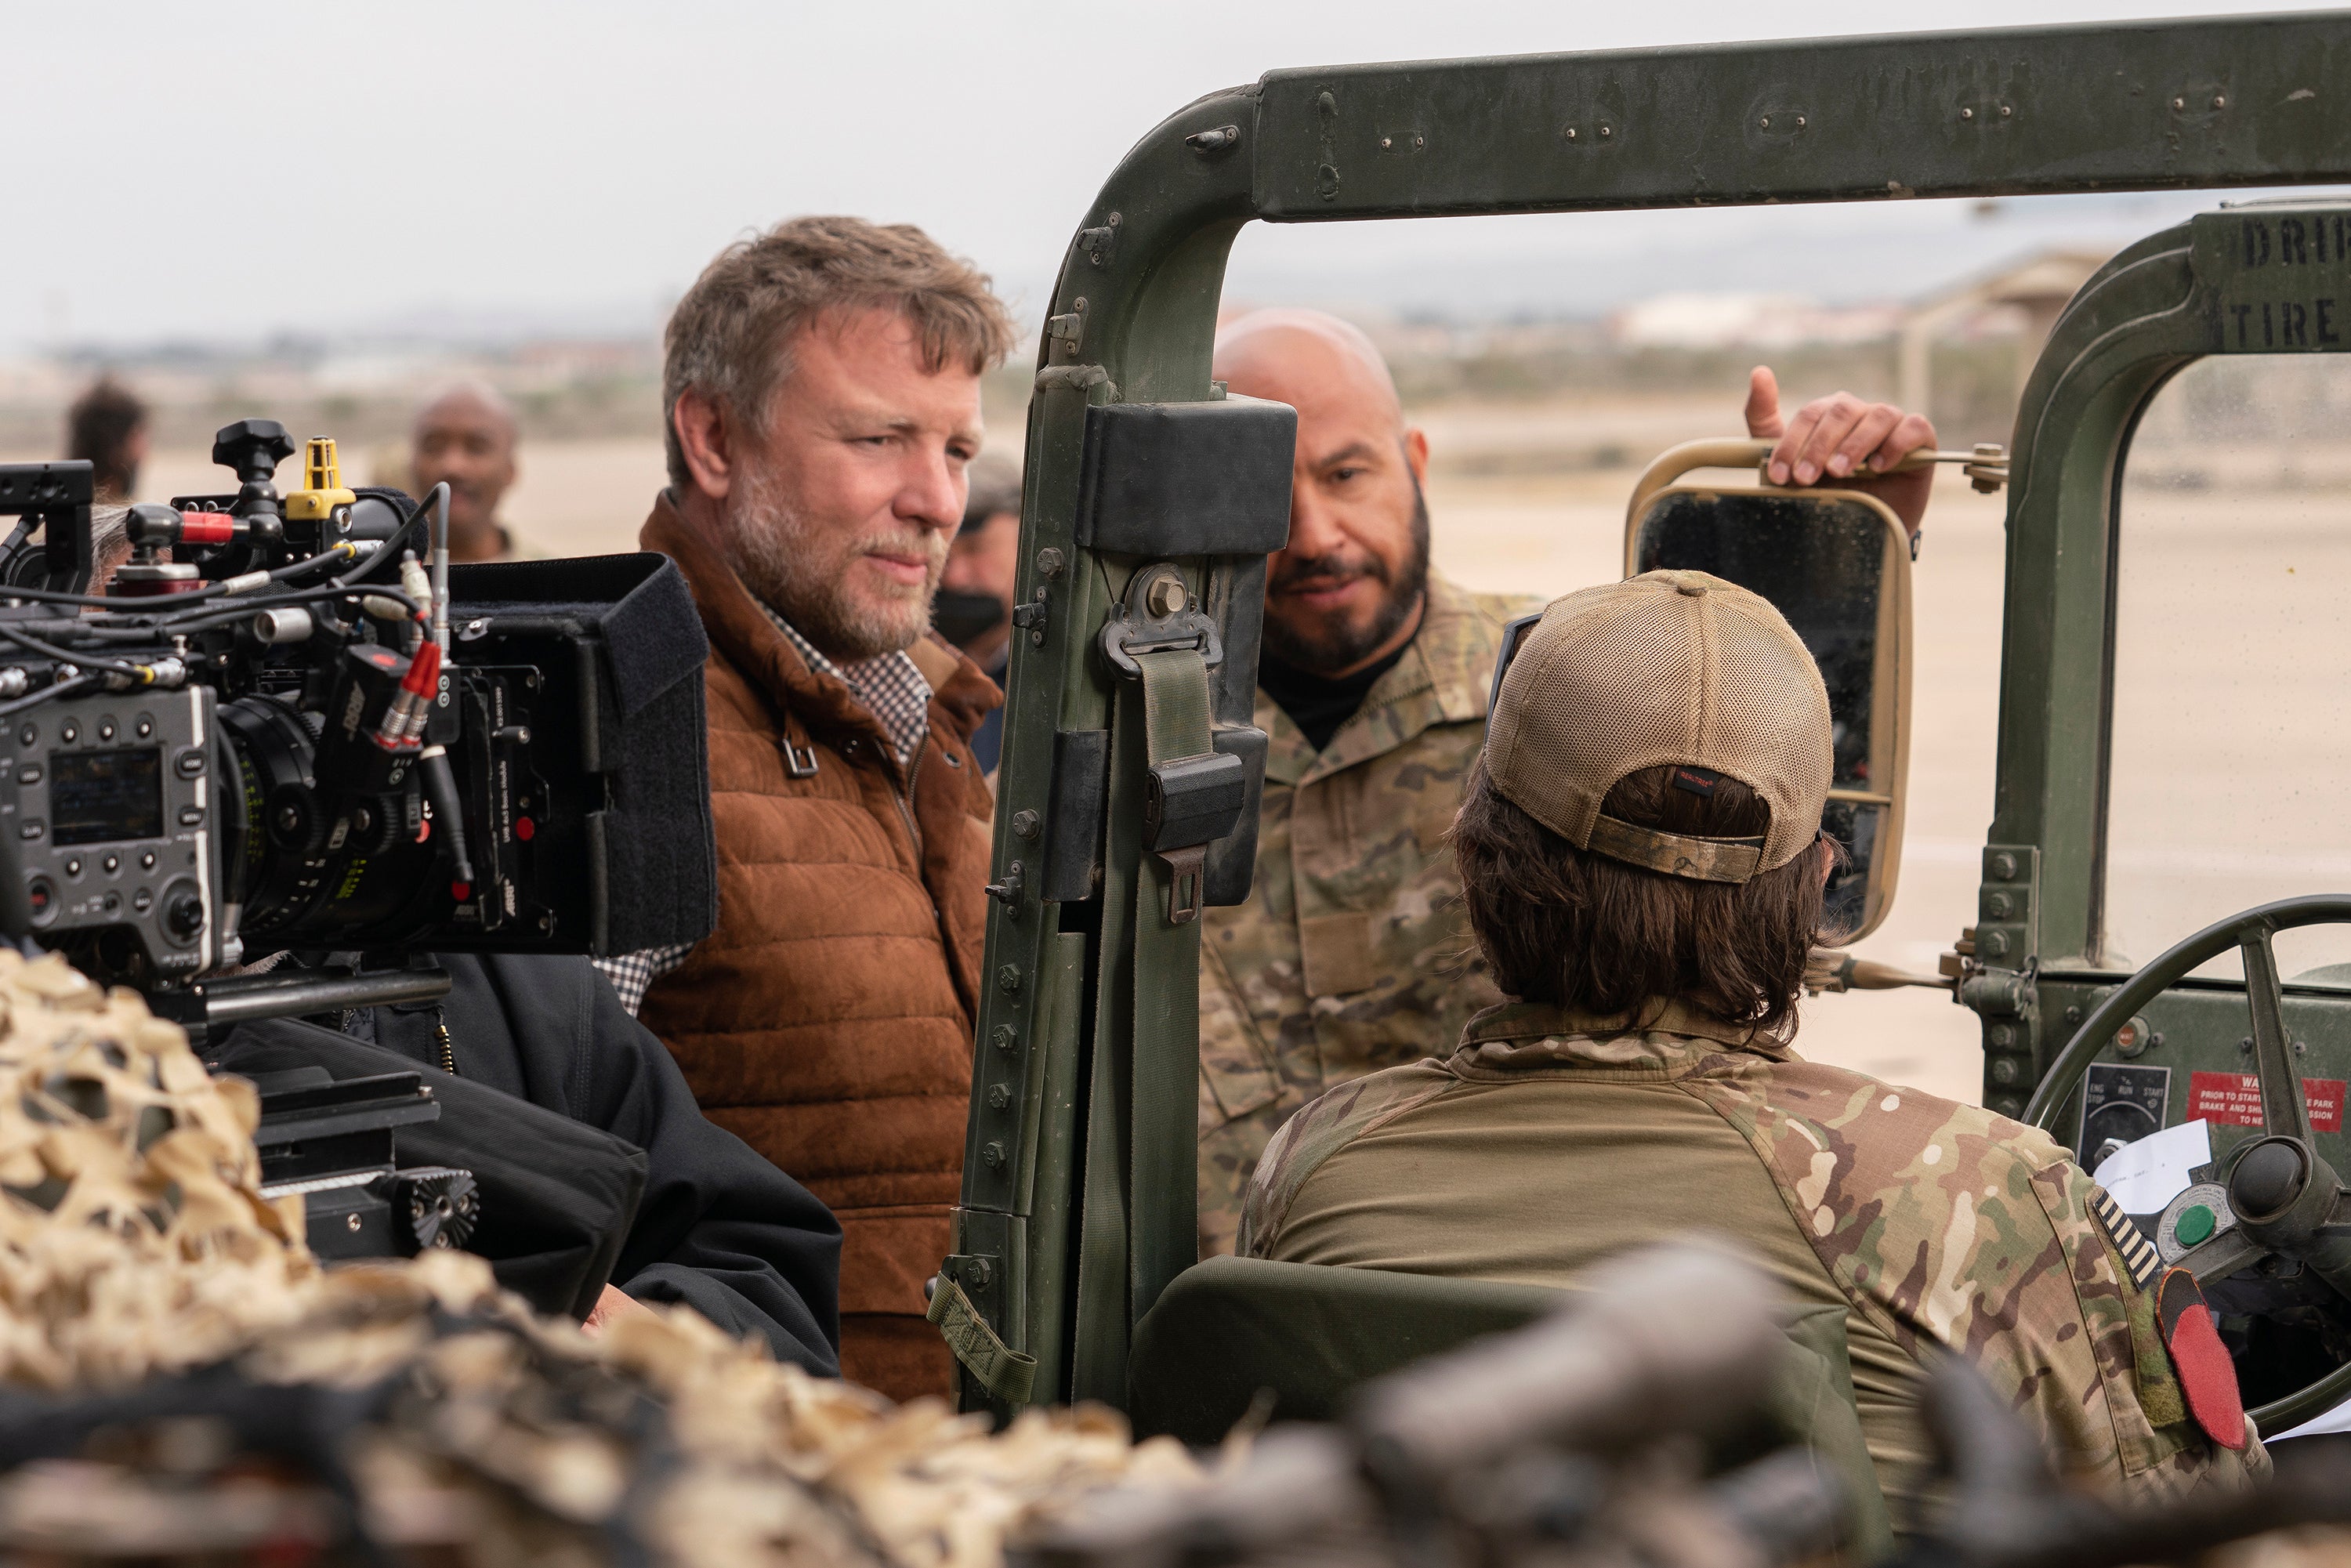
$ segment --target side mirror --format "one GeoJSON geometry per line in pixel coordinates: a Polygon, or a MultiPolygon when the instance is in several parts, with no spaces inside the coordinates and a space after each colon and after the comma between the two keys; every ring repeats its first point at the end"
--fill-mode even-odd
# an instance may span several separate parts
{"type": "Polygon", "coordinates": [[[1912,653],[1911,556],[1907,532],[1890,509],[1872,496],[1832,488],[1790,488],[1761,483],[1756,471],[1772,444],[1763,441],[1707,441],[1677,446],[1654,463],[1636,486],[1628,511],[1625,561],[1627,576],[1661,569],[1700,570],[1755,591],[1780,610],[1813,655],[1827,688],[1834,727],[1834,773],[1823,824],[1851,857],[1828,886],[1826,925],[1835,945],[1859,940],[1881,924],[1894,901],[1900,855],[1909,734],[1912,653]],[[1733,467],[1756,475],[1746,483],[1706,486],[1678,482],[1692,470],[1733,467]]]}

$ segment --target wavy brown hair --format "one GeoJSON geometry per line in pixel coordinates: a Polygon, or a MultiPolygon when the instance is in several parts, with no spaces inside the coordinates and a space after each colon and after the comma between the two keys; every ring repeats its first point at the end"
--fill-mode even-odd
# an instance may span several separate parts
{"type": "Polygon", "coordinates": [[[763,427],[769,399],[790,371],[790,340],[802,326],[828,311],[874,307],[896,311],[915,329],[925,370],[935,374],[952,365],[979,375],[1005,358],[1016,341],[1011,319],[986,276],[912,225],[877,225],[852,216],[816,215],[794,218],[721,251],[676,306],[666,327],[663,398],[667,460],[672,483],[683,488],[691,482],[674,421],[678,397],[692,386],[755,432],[763,427]]]}
{"type": "MultiPolygon", "coordinates": [[[[1823,917],[1819,852],[1810,850],[1744,883],[1700,882],[1656,873],[1574,847],[1496,790],[1481,758],[1452,831],[1468,921],[1502,992],[1521,999],[1604,1015],[1625,1015],[1652,998],[1677,998],[1717,1018],[1782,1036],[1792,1033],[1805,962],[1823,917]]],[[[1706,797],[1672,786],[1674,768],[1661,766],[1631,773],[1614,787],[1602,806],[1607,815],[1670,833],[1705,837],[1761,836],[1769,825],[1769,806],[1743,783],[1724,776],[1706,797]]]]}

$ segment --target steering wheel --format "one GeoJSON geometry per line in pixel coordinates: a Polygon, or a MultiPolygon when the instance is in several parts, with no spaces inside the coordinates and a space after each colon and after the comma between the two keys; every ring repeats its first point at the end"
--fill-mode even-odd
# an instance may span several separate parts
{"type": "MultiPolygon", "coordinates": [[[[2256,906],[2212,925],[2170,948],[2139,969],[2086,1019],[2043,1078],[2025,1111],[2025,1121],[2054,1135],[2053,1122],[2096,1054],[2127,1019],[2197,967],[2233,946],[2241,951],[2252,1025],[2252,1051],[2264,1121],[2264,1135],[2240,1146],[2224,1176],[2230,1216],[2177,1260],[2203,1286],[2278,1256],[2298,1261],[2351,1301],[2351,1193],[2314,1148],[2302,1082],[2293,1065],[2272,938],[2276,932],[2321,924],[2351,924],[2351,894],[2302,896],[2256,906]]],[[[2250,1412],[2263,1433],[2278,1433],[2332,1408],[2351,1395],[2351,1362],[2304,1387],[2250,1412]]]]}

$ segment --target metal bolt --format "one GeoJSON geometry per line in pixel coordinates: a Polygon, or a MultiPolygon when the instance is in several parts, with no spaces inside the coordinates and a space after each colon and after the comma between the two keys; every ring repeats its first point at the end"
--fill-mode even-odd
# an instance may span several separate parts
{"type": "Polygon", "coordinates": [[[1599,136],[1604,140],[1611,138],[1614,132],[1610,126],[1604,124],[1599,129],[1599,136]]]}
{"type": "Polygon", "coordinates": [[[1000,989],[1008,994],[1017,994],[1021,988],[1022,977],[1020,969],[1015,965],[1007,964],[999,967],[997,976],[997,981],[1000,989]]]}
{"type": "Polygon", "coordinates": [[[999,1167],[1005,1160],[1005,1150],[1001,1142],[990,1141],[984,1145],[982,1152],[983,1162],[991,1168],[999,1167]]]}
{"type": "Polygon", "coordinates": [[[1999,107],[2001,117],[2004,119],[2011,117],[2013,112],[2012,106],[2004,104],[1999,107]]]}
{"type": "Polygon", "coordinates": [[[1164,620],[1180,613],[1187,608],[1189,602],[1187,590],[1180,578],[1170,575],[1158,578],[1150,584],[1146,591],[1145,607],[1153,616],[1164,620]]]}
{"type": "Polygon", "coordinates": [[[2013,880],[2017,874],[2018,863],[2016,857],[2010,852],[2001,852],[1992,856],[1991,868],[1996,878],[2004,881],[2013,880]]]}
{"type": "Polygon", "coordinates": [[[1389,150],[1394,146],[1392,138],[1384,136],[1380,140],[1380,145],[1383,150],[1389,150]]]}
{"type": "Polygon", "coordinates": [[[1037,559],[1037,565],[1040,575],[1049,579],[1058,576],[1063,568],[1065,559],[1063,553],[1056,548],[1048,548],[1041,550],[1037,559]]]}
{"type": "Polygon", "coordinates": [[[2253,1048],[2253,1041],[2251,1036],[2241,1038],[2239,1048],[2241,1054],[2250,1054],[2253,1048]]]}
{"type": "MultiPolygon", "coordinates": [[[[993,1273],[986,1258],[972,1257],[965,1261],[960,1270],[961,1282],[976,1290],[985,1290],[990,1282],[993,1273]]],[[[1000,1156],[1000,1145],[990,1145],[990,1148],[998,1148],[1000,1156]]]]}
{"type": "Polygon", "coordinates": [[[1016,836],[1028,841],[1034,841],[1039,835],[1041,819],[1039,813],[1032,810],[1024,810],[1015,813],[1011,820],[1011,827],[1016,836]]]}
{"type": "Polygon", "coordinates": [[[1996,892],[1988,895],[1985,904],[1989,917],[1994,919],[2006,919],[2011,912],[2011,901],[2007,894],[1996,892]]]}
{"type": "Polygon", "coordinates": [[[2000,1114],[2013,1117],[2022,1115],[2024,1108],[2022,1102],[2014,1095],[2001,1096],[1991,1108],[2000,1114]]]}
{"type": "Polygon", "coordinates": [[[2005,956],[2011,946],[2006,933],[1995,930],[1984,934],[1980,939],[1980,949],[1989,956],[1997,957],[2005,956]]]}
{"type": "Polygon", "coordinates": [[[987,1103],[991,1108],[1001,1110],[1009,1103],[1010,1092],[1008,1086],[1002,1083],[997,1083],[990,1086],[987,1091],[987,1103]]]}
{"type": "Polygon", "coordinates": [[[2082,1009],[2078,1006],[2068,1006],[2064,1015],[2065,1020],[2068,1025],[2078,1025],[2083,1017],[2082,1009]]]}
{"type": "Polygon", "coordinates": [[[1577,140],[1579,134],[1575,127],[1567,127],[1564,132],[1565,140],[1572,141],[1577,140]]]}
{"type": "Polygon", "coordinates": [[[2172,101],[2172,107],[2176,110],[2185,110],[2185,97],[2176,97],[2172,101]]]}
{"type": "Polygon", "coordinates": [[[302,819],[298,807],[289,804],[281,807],[276,814],[276,824],[282,831],[292,832],[299,829],[302,819]]]}
{"type": "Polygon", "coordinates": [[[2002,1084],[2013,1083],[2018,1074],[2017,1062],[2011,1058],[1994,1059],[1991,1068],[1991,1074],[1994,1081],[2002,1084]]]}
{"type": "Polygon", "coordinates": [[[1993,1026],[1990,1032],[1991,1043],[1996,1047],[2006,1048],[2014,1043],[2014,1031],[2012,1027],[2005,1023],[1993,1026]]]}
{"type": "Polygon", "coordinates": [[[1768,130],[1771,123],[1770,116],[1764,116],[1759,120],[1759,128],[1768,130]]]}
{"type": "Polygon", "coordinates": [[[362,1219],[360,1215],[355,1212],[347,1216],[346,1226],[347,1230],[353,1233],[359,1232],[362,1228],[362,1219]]]}
{"type": "Polygon", "coordinates": [[[1796,128],[1800,131],[1807,127],[1808,121],[1806,116],[1799,115],[1795,122],[1796,128]]]}
{"type": "Polygon", "coordinates": [[[1970,107],[1962,107],[1959,112],[1959,117],[1963,121],[1971,120],[1975,118],[1975,110],[1970,107]]]}
{"type": "Polygon", "coordinates": [[[1017,1033],[1011,1025],[998,1025],[992,1032],[992,1040],[998,1050],[1007,1052],[1013,1051],[1017,1043],[1017,1033]]]}
{"type": "Polygon", "coordinates": [[[2305,1041],[2296,1040],[2292,1043],[2294,1052],[2298,1055],[2307,1054],[2308,1048],[2305,1041]]]}
{"type": "Polygon", "coordinates": [[[2212,100],[2212,108],[2216,110],[2225,109],[2227,103],[2226,95],[2216,95],[2212,100]]]}
{"type": "Polygon", "coordinates": [[[1413,139],[1413,144],[1416,149],[1425,148],[1426,142],[1425,135],[1416,134],[1413,139]]]}

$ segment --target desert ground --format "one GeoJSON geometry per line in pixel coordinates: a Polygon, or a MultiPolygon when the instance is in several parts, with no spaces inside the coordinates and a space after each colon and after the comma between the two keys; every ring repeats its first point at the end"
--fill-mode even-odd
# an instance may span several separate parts
{"type": "MultiPolygon", "coordinates": [[[[2339,421],[2210,415],[2218,372],[2199,402],[2193,371],[2148,416],[2126,488],[2115,755],[2111,946],[2143,960],[2210,919],[2269,897],[2351,888],[2351,453],[2339,421]]],[[[1550,596],[1619,572],[1625,504],[1640,466],[1676,441],[1738,433],[1735,402],[1662,394],[1500,405],[1450,403],[1416,412],[1436,453],[1429,491],[1437,569],[1472,589],[1550,596]]],[[[1952,473],[1938,486],[1915,579],[1917,663],[1906,840],[1896,903],[1886,923],[1856,949],[1864,956],[1928,975],[1973,915],[1980,854],[1992,811],[2004,548],[2004,497],[1980,497],[1952,473]]],[[[1980,1062],[1976,1019],[1936,989],[1825,996],[1805,1005],[1799,1051],[1957,1099],[1979,1098],[1980,1062]]],[[[628,550],[664,471],[657,440],[528,443],[507,518],[525,538],[560,554],[628,550]]],[[[141,489],[155,496],[218,487],[202,452],[159,452],[141,489]]],[[[2281,943],[2286,972],[2351,958],[2351,933],[2335,927],[2281,943]]]]}

